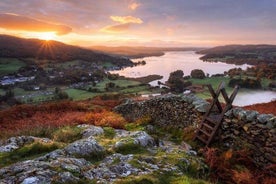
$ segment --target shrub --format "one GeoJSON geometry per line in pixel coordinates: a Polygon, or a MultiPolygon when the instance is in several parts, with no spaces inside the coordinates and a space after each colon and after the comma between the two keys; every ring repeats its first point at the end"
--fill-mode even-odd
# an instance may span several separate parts
{"type": "Polygon", "coordinates": [[[193,69],[195,70],[192,70],[190,75],[191,75],[192,78],[203,79],[205,78],[205,74],[204,74],[203,70],[197,69],[193,69]]]}
{"type": "Polygon", "coordinates": [[[89,113],[85,116],[84,121],[87,123],[91,123],[97,126],[107,126],[115,128],[123,128],[126,123],[126,120],[119,114],[109,111],[103,111],[101,112],[89,113]]]}

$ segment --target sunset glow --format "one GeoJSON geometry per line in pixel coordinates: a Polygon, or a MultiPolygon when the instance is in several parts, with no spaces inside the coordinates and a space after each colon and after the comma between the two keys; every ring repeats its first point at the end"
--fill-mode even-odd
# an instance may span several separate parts
{"type": "Polygon", "coordinates": [[[39,39],[49,41],[50,40],[54,40],[56,37],[55,33],[51,32],[46,32],[44,33],[40,33],[38,36],[39,39]]]}
{"type": "Polygon", "coordinates": [[[56,40],[71,44],[86,46],[99,45],[116,46],[120,45],[139,46],[211,46],[231,44],[258,44],[262,43],[271,44],[276,44],[276,36],[275,32],[276,26],[274,19],[276,16],[276,0],[263,0],[265,1],[253,0],[249,1],[207,0],[192,1],[184,0],[174,0],[170,1],[164,0],[157,1],[137,0],[114,1],[108,0],[97,1],[85,0],[81,1],[69,0],[43,0],[39,1],[33,0],[26,1],[12,0],[7,1],[5,0],[0,2],[0,34],[7,34],[29,38],[37,38],[45,40],[56,40]]]}

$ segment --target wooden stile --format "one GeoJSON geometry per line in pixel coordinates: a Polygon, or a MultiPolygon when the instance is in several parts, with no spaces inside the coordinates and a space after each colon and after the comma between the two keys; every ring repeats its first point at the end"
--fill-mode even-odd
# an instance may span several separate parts
{"type": "Polygon", "coordinates": [[[236,85],[230,97],[229,98],[226,92],[225,87],[224,81],[223,83],[222,81],[215,92],[211,85],[207,85],[212,97],[212,101],[207,111],[204,115],[200,124],[199,125],[198,130],[197,128],[195,139],[197,139],[204,143],[207,146],[209,146],[222,122],[225,113],[232,108],[232,104],[238,92],[239,87],[237,86],[236,85]],[[226,104],[223,108],[218,99],[219,97],[221,93],[226,103],[226,104]]]}

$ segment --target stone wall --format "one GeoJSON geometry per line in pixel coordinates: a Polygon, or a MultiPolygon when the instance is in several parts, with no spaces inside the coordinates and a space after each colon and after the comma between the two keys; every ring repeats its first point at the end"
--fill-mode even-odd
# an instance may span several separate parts
{"type": "MultiPolygon", "coordinates": [[[[262,166],[276,162],[276,116],[265,114],[260,114],[255,111],[247,111],[240,108],[234,108],[226,113],[222,125],[219,130],[214,142],[219,143],[219,146],[226,148],[247,148],[252,151],[254,160],[257,164],[262,166]]],[[[173,126],[181,128],[192,125],[196,125],[201,121],[202,115],[207,110],[208,106],[207,102],[193,95],[167,95],[140,102],[135,102],[130,100],[114,109],[128,119],[133,120],[145,116],[149,116],[153,119],[154,123],[163,126],[173,126]]]]}
{"type": "Polygon", "coordinates": [[[123,104],[115,108],[115,111],[122,114],[127,120],[133,121],[141,117],[150,116],[155,123],[162,126],[171,125],[177,127],[186,127],[190,125],[195,125],[200,122],[201,116],[201,112],[205,112],[208,106],[207,102],[193,95],[182,96],[172,95],[167,95],[158,97],[148,100],[140,102],[135,102],[130,100],[123,104]]]}
{"type": "Polygon", "coordinates": [[[220,146],[231,148],[246,148],[251,150],[253,158],[256,164],[260,165],[260,166],[269,164],[276,163],[276,117],[270,114],[260,114],[256,111],[251,111],[245,110],[241,108],[234,108],[225,114],[224,120],[219,130],[217,138],[214,142],[218,141],[220,146]]]}

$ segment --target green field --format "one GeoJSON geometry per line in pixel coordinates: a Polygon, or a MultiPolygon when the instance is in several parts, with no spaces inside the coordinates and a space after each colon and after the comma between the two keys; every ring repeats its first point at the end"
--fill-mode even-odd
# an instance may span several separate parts
{"type": "Polygon", "coordinates": [[[83,90],[69,88],[69,89],[64,90],[69,96],[69,98],[72,98],[74,100],[82,100],[90,98],[92,98],[99,95],[99,93],[94,93],[83,90]]]}
{"type": "Polygon", "coordinates": [[[25,66],[27,65],[23,62],[17,59],[11,58],[0,58],[0,76],[4,76],[5,75],[10,74],[17,71],[20,68],[25,66]]]}

